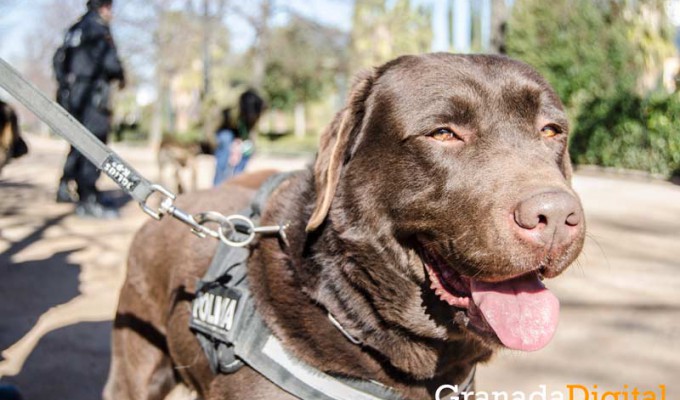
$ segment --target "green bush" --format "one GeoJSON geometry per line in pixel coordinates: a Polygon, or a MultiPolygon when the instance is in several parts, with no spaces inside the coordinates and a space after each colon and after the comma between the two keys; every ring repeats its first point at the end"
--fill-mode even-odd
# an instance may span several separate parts
{"type": "Polygon", "coordinates": [[[576,0],[517,0],[508,24],[506,47],[509,55],[531,64],[542,73],[555,89],[567,108],[573,128],[570,154],[574,162],[642,170],[665,175],[680,174],[680,95],[659,93],[641,95],[640,83],[644,74],[654,70],[663,59],[672,53],[672,36],[664,23],[656,28],[643,18],[642,7],[658,12],[663,18],[663,1],[640,2],[576,0]]]}
{"type": "Polygon", "coordinates": [[[576,163],[591,164],[647,171],[668,176],[680,173],[680,94],[656,93],[644,99],[634,94],[624,92],[612,97],[595,99],[586,104],[576,121],[571,143],[571,156],[576,163]]]}
{"type": "Polygon", "coordinates": [[[621,91],[633,90],[642,67],[627,36],[628,23],[611,9],[590,0],[557,0],[548,2],[543,0],[518,0],[514,6],[512,15],[508,23],[506,46],[509,55],[524,61],[538,69],[551,84],[567,107],[577,116],[583,104],[593,99],[609,96],[621,91]]]}

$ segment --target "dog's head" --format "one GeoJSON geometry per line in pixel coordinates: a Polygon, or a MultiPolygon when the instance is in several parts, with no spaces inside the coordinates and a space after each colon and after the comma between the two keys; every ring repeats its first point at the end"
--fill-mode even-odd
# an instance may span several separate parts
{"type": "Polygon", "coordinates": [[[535,350],[547,345],[556,328],[560,304],[540,281],[557,276],[573,262],[583,246],[585,223],[581,204],[570,184],[572,170],[567,151],[568,122],[560,100],[543,78],[528,65],[500,56],[434,54],[399,58],[359,78],[346,105],[323,138],[314,170],[317,197],[315,209],[306,229],[313,232],[323,224],[333,225],[341,240],[361,246],[363,250],[350,256],[369,269],[372,301],[398,302],[405,310],[378,304],[376,309],[394,322],[424,336],[442,337],[442,323],[448,335],[460,334],[480,340],[486,347],[499,343],[514,349],[535,350]],[[380,284],[380,279],[393,279],[398,290],[380,284]]]}

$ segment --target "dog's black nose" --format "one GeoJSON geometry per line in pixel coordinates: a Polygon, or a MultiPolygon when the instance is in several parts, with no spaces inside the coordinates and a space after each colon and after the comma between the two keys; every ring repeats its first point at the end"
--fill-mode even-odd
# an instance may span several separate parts
{"type": "Polygon", "coordinates": [[[571,242],[576,236],[580,229],[583,220],[581,207],[579,201],[572,195],[565,191],[552,191],[536,194],[521,202],[514,211],[515,230],[522,239],[536,246],[562,246],[571,242]]]}

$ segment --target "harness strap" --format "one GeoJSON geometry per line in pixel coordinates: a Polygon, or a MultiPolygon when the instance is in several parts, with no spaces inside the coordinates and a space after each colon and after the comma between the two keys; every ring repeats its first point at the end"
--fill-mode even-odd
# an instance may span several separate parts
{"type": "Polygon", "coordinates": [[[336,400],[402,400],[402,397],[389,388],[376,382],[364,381],[358,381],[332,376],[312,367],[290,355],[283,347],[281,343],[270,331],[256,312],[251,301],[250,305],[250,318],[244,321],[242,339],[235,343],[235,354],[249,366],[276,385],[291,394],[301,399],[336,400]]]}
{"type": "Polygon", "coordinates": [[[232,248],[221,243],[207,274],[199,283],[190,324],[207,356],[214,373],[232,373],[247,365],[284,390],[301,399],[338,400],[399,400],[404,399],[391,389],[377,382],[367,381],[358,381],[329,375],[310,366],[287,353],[280,342],[271,332],[255,309],[254,302],[247,285],[245,260],[242,256],[248,251],[242,248],[232,248]],[[206,278],[218,276],[217,281],[209,282],[206,278]]]}
{"type": "MultiPolygon", "coordinates": [[[[288,353],[266,325],[257,311],[247,281],[247,263],[249,249],[241,247],[231,247],[220,242],[218,249],[204,277],[199,281],[190,324],[206,354],[214,372],[231,373],[247,365],[277,386],[300,399],[329,400],[404,400],[394,389],[377,382],[351,379],[327,374],[307,364],[288,353]]],[[[239,214],[256,221],[260,216],[270,195],[291,174],[278,174],[269,178],[256,194],[250,206],[239,214]]],[[[463,391],[469,390],[474,383],[474,368],[459,388],[463,391]]],[[[236,234],[246,235],[237,230],[236,234]]],[[[338,322],[337,327],[343,331],[338,322]]]]}
{"type": "MultiPolygon", "coordinates": [[[[337,400],[399,400],[403,398],[389,388],[377,382],[359,381],[331,376],[306,364],[287,353],[278,339],[274,336],[256,311],[247,281],[247,268],[246,263],[250,253],[247,248],[228,246],[221,242],[207,271],[197,285],[197,297],[193,302],[190,326],[196,334],[214,372],[232,373],[246,364],[284,390],[302,399],[337,400]]],[[[238,213],[255,221],[259,218],[270,195],[291,173],[274,175],[267,180],[258,191],[249,207],[238,213]]],[[[235,235],[246,235],[236,230],[235,235]]]]}
{"type": "MultiPolygon", "coordinates": [[[[250,303],[252,312],[249,319],[244,322],[241,335],[245,340],[237,341],[235,345],[235,354],[249,366],[254,369],[273,383],[289,393],[301,399],[310,400],[399,400],[406,399],[391,388],[375,381],[356,380],[330,375],[310,366],[290,355],[283,347],[280,341],[272,334],[256,312],[250,303]]],[[[476,367],[474,367],[466,378],[458,387],[458,393],[468,392],[473,390],[476,367]]]]}

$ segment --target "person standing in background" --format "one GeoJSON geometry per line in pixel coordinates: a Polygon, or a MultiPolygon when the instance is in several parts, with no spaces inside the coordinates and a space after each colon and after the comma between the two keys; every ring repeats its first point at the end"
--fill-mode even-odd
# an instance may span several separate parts
{"type": "Polygon", "coordinates": [[[233,161],[231,157],[232,146],[236,137],[236,129],[231,118],[231,108],[226,108],[222,110],[221,122],[215,132],[217,145],[215,152],[216,166],[213,184],[214,186],[218,185],[229,177],[233,175],[233,161]]]}
{"type": "Polygon", "coordinates": [[[231,109],[223,109],[222,114],[222,122],[216,131],[217,147],[215,151],[216,163],[215,175],[213,183],[215,187],[226,180],[243,172],[254,151],[254,145],[251,137],[251,133],[265,108],[264,100],[252,89],[247,89],[239,98],[239,116],[236,124],[231,123],[231,109]]]}
{"type": "MultiPolygon", "coordinates": [[[[88,0],[87,11],[66,33],[63,45],[58,49],[53,58],[54,71],[58,84],[57,101],[101,141],[106,143],[111,126],[111,114],[110,97],[111,83],[116,80],[121,90],[125,84],[124,72],[110,30],[110,24],[113,18],[113,0],[88,0]]],[[[82,217],[99,218],[105,219],[118,217],[118,211],[103,204],[101,193],[96,189],[96,182],[100,174],[100,170],[72,146],[63,167],[63,174],[57,190],[57,202],[72,202],[77,201],[76,214],[82,217]],[[77,199],[69,187],[70,181],[75,181],[77,188],[77,199]]]]}

